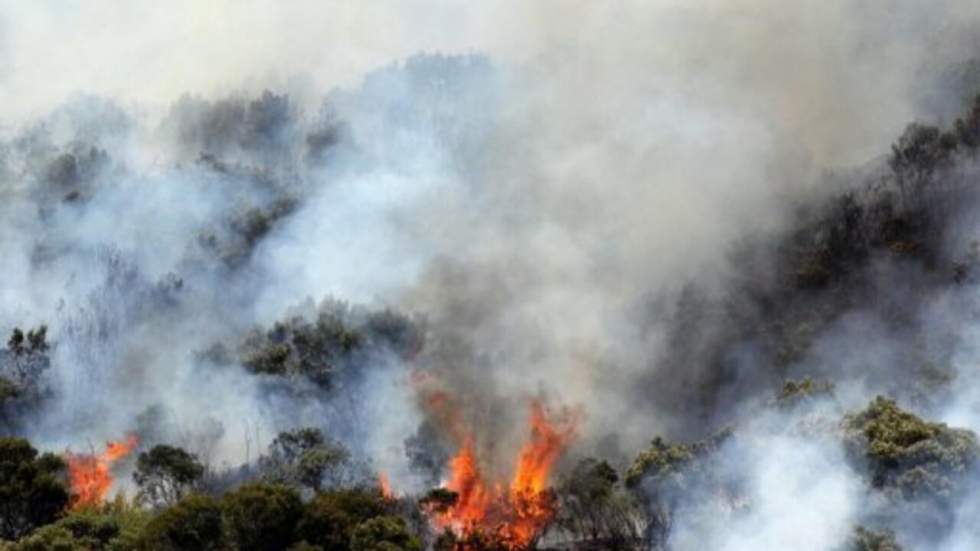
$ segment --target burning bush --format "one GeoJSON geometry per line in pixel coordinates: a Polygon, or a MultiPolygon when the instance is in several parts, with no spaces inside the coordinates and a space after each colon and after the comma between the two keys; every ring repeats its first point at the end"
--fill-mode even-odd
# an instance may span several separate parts
{"type": "Polygon", "coordinates": [[[118,461],[131,453],[138,443],[137,437],[131,435],[124,441],[107,443],[105,451],[100,454],[82,454],[66,453],[72,496],[72,508],[77,509],[101,504],[105,499],[112,485],[114,478],[111,471],[112,466],[118,461]]]}
{"type": "Polygon", "coordinates": [[[573,411],[563,411],[558,415],[551,415],[540,400],[532,400],[530,407],[530,436],[519,451],[510,484],[486,479],[481,460],[477,456],[475,435],[466,433],[458,451],[449,463],[449,477],[444,488],[431,493],[421,501],[436,528],[449,533],[455,547],[462,549],[483,549],[487,548],[524,549],[533,546],[556,517],[557,495],[548,485],[552,468],[576,436],[578,417],[573,411]]]}

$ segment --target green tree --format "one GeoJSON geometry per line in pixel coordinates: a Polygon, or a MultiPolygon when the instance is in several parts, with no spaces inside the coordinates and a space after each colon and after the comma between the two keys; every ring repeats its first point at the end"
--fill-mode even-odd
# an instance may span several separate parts
{"type": "Polygon", "coordinates": [[[133,475],[135,482],[140,487],[137,497],[140,502],[154,506],[166,506],[175,504],[201,479],[205,470],[195,455],[191,454],[180,448],[167,445],[157,445],[147,452],[140,453],[137,462],[137,468],[133,475]]]}
{"type": "Polygon", "coordinates": [[[73,551],[81,549],[88,551],[99,551],[120,548],[114,545],[120,534],[120,525],[113,516],[93,511],[86,511],[70,514],[54,523],[41,527],[11,546],[11,551],[73,551]]]}
{"type": "Polygon", "coordinates": [[[350,545],[351,551],[422,551],[422,545],[418,538],[409,533],[404,520],[400,517],[386,516],[381,516],[364,521],[355,528],[351,536],[350,545]]]}
{"type": "Polygon", "coordinates": [[[729,428],[711,437],[691,444],[670,443],[659,437],[655,438],[649,447],[638,455],[626,473],[626,485],[636,489],[643,483],[644,492],[639,493],[648,508],[647,531],[646,537],[656,548],[665,544],[671,528],[677,496],[692,486],[719,487],[711,459],[719,446],[733,434],[729,428]]]}
{"type": "Polygon", "coordinates": [[[347,551],[353,530],[360,524],[368,520],[385,514],[385,504],[376,492],[357,489],[346,489],[317,494],[308,505],[297,530],[299,538],[326,551],[347,551]]]}
{"type": "Polygon", "coordinates": [[[947,498],[957,491],[959,479],[968,473],[975,471],[980,450],[976,435],[970,430],[953,428],[941,423],[928,422],[898,407],[895,401],[878,396],[864,410],[844,416],[845,445],[851,456],[867,466],[872,488],[909,499],[924,497],[947,498]]]}
{"type": "Polygon", "coordinates": [[[228,536],[233,544],[238,548],[259,551],[276,551],[286,549],[296,540],[295,535],[296,527],[303,513],[303,504],[298,493],[293,489],[282,485],[263,483],[257,483],[244,486],[226,495],[221,503],[228,536]]]}
{"type": "Polygon", "coordinates": [[[320,491],[325,477],[348,461],[349,453],[340,443],[329,441],[319,429],[310,427],[280,432],[270,446],[269,455],[260,459],[260,466],[264,472],[263,476],[267,481],[306,487],[315,492],[320,491]]]}
{"type": "Polygon", "coordinates": [[[27,534],[37,527],[53,522],[62,515],[69,501],[69,494],[62,481],[65,465],[59,457],[48,453],[39,455],[29,442],[21,438],[1,437],[0,442],[0,539],[17,539],[27,534]]]}
{"type": "Polygon", "coordinates": [[[609,549],[630,549],[640,537],[636,529],[642,516],[642,507],[633,496],[620,487],[618,473],[606,462],[591,458],[587,458],[580,461],[563,481],[557,490],[560,501],[558,524],[578,541],[589,541],[609,549]]]}
{"type": "Polygon", "coordinates": [[[204,551],[221,549],[223,545],[222,518],[222,509],[220,504],[212,498],[200,495],[189,495],[153,518],[145,528],[140,539],[140,548],[157,551],[204,551]]]}

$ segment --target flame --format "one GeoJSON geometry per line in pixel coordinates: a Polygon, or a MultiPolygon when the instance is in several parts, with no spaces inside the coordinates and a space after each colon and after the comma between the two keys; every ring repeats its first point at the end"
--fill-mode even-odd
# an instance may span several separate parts
{"type": "Polygon", "coordinates": [[[96,505],[103,502],[113,483],[111,468],[114,463],[126,456],[138,445],[138,439],[130,434],[125,441],[115,442],[107,442],[105,451],[100,454],[80,454],[66,453],[66,460],[68,464],[69,478],[73,496],[71,508],[76,509],[96,505]]]}
{"type": "Polygon", "coordinates": [[[378,484],[383,498],[389,501],[397,499],[397,496],[394,491],[387,475],[383,472],[378,472],[378,484]]]}
{"type": "Polygon", "coordinates": [[[460,549],[467,549],[466,539],[477,534],[494,537],[504,547],[514,550],[526,549],[534,544],[554,518],[556,511],[554,494],[547,487],[552,468],[576,436],[577,415],[567,411],[557,417],[550,417],[544,405],[536,399],[531,404],[529,417],[530,435],[517,456],[515,470],[509,485],[500,483],[490,484],[482,474],[477,456],[474,439],[471,435],[464,438],[457,453],[449,462],[450,475],[444,487],[458,495],[456,501],[443,512],[431,511],[431,518],[437,528],[450,530],[463,540],[460,549]]]}

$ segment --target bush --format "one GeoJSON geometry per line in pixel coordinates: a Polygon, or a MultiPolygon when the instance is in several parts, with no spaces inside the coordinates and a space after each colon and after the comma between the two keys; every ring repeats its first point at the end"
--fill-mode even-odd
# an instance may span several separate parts
{"type": "Polygon", "coordinates": [[[872,487],[908,498],[929,497],[948,497],[956,490],[958,479],[975,468],[979,451],[976,435],[970,430],[951,428],[941,423],[927,422],[899,408],[894,401],[878,396],[862,411],[845,416],[843,423],[847,448],[851,455],[867,465],[872,487]]]}
{"type": "Polygon", "coordinates": [[[222,510],[220,504],[209,496],[191,495],[163,511],[149,522],[140,539],[140,548],[164,551],[200,551],[221,549],[223,544],[222,529],[222,510]]]}
{"type": "Polygon", "coordinates": [[[52,454],[40,455],[25,439],[5,437],[0,439],[0,539],[14,540],[26,535],[37,527],[53,522],[62,515],[69,502],[69,494],[62,481],[65,465],[60,458],[52,454]]]}
{"type": "Polygon", "coordinates": [[[409,533],[404,520],[398,517],[386,516],[381,516],[363,522],[355,528],[351,536],[350,547],[351,551],[422,551],[422,546],[420,541],[409,533]]]}
{"type": "Polygon", "coordinates": [[[140,453],[137,462],[137,467],[133,477],[140,489],[138,495],[139,501],[156,506],[173,505],[178,501],[200,480],[204,473],[204,468],[195,456],[180,448],[164,445],[157,445],[148,452],[140,453]]]}
{"type": "Polygon", "coordinates": [[[303,513],[303,505],[297,492],[289,487],[273,484],[257,483],[244,486],[224,497],[222,508],[229,538],[233,544],[239,548],[259,551],[276,551],[288,548],[295,540],[294,536],[297,524],[303,513]]]}
{"type": "Polygon", "coordinates": [[[325,551],[342,551],[348,549],[353,531],[359,524],[385,514],[385,505],[378,494],[372,491],[350,489],[317,494],[309,504],[297,530],[298,538],[320,547],[325,551]]]}

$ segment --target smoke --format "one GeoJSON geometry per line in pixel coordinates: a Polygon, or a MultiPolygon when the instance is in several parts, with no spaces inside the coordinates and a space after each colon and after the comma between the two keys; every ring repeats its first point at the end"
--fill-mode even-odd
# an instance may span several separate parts
{"type": "MultiPolygon", "coordinates": [[[[61,448],[137,431],[190,447],[216,465],[236,466],[255,458],[280,429],[316,425],[383,469],[403,488],[421,489],[425,479],[404,453],[407,438],[437,456],[447,444],[418,427],[431,418],[419,372],[457,399],[468,426],[479,427],[493,469],[508,465],[525,430],[523,403],[536,396],[586,412],[575,454],[627,458],[657,434],[695,440],[728,423],[743,427],[739,443],[720,450],[719,467],[746,488],[749,504],[717,524],[717,509],[684,505],[675,522],[676,547],[757,548],[790,541],[798,548],[828,549],[844,543],[867,504],[860,477],[833,438],[813,440],[787,430],[796,420],[777,412],[747,424],[785,377],[812,376],[835,381],[838,407],[854,411],[879,392],[954,426],[980,429],[974,378],[975,282],[955,287],[927,263],[878,255],[854,270],[855,278],[823,292],[787,291],[785,244],[813,227],[826,200],[885,177],[883,157],[908,121],[940,119],[948,123],[972,93],[979,10],[966,1],[900,2],[886,7],[855,2],[764,2],[492,2],[464,8],[429,2],[319,3],[228,2],[121,5],[0,2],[0,220],[4,283],[0,288],[0,329],[48,324],[51,329],[50,399],[16,425],[43,446],[61,448]],[[215,359],[215,345],[239,346],[251,331],[297,315],[314,320],[327,296],[377,311],[389,307],[424,318],[425,345],[417,356],[375,351],[352,362],[336,389],[247,371],[240,357],[215,359]],[[930,390],[922,373],[958,378],[930,390]]],[[[966,256],[975,235],[970,194],[938,239],[939,264],[966,256]]],[[[966,548],[974,536],[956,521],[948,549],[966,548]]],[[[355,309],[340,318],[358,328],[369,315],[355,309]]],[[[969,183],[976,169],[964,160],[954,179],[969,183]]]]}

